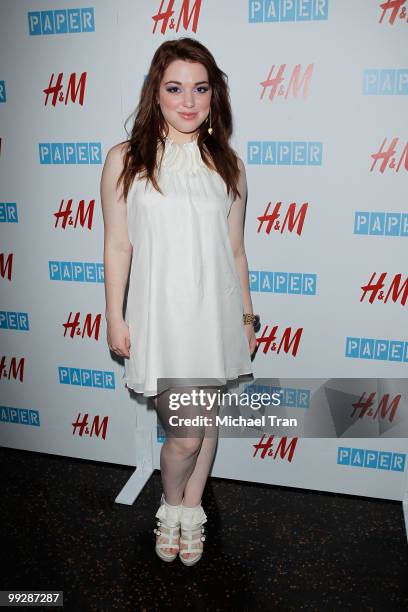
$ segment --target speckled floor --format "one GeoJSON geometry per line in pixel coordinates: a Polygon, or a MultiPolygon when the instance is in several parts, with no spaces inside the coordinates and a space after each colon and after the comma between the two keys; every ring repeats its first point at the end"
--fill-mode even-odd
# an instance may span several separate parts
{"type": "Polygon", "coordinates": [[[209,479],[203,498],[203,506],[208,516],[204,557],[195,567],[187,568],[177,559],[172,564],[161,561],[154,552],[154,516],[159,504],[161,492],[160,472],[156,471],[133,506],[115,504],[114,499],[132,472],[132,468],[23,451],[0,448],[0,528],[2,569],[0,573],[0,589],[59,589],[64,591],[64,610],[77,612],[148,611],[169,609],[205,611],[328,610],[391,611],[408,610],[408,551],[401,503],[217,479],[209,479]]]}

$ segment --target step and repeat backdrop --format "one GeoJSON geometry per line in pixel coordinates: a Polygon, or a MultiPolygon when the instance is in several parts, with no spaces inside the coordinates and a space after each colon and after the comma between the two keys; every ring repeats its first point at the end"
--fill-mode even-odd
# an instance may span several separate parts
{"type": "Polygon", "coordinates": [[[234,121],[233,147],[245,163],[248,187],[245,239],[254,311],[261,316],[253,383],[237,383],[236,392],[283,392],[285,416],[303,417],[310,411],[328,425],[313,436],[270,435],[253,430],[251,435],[221,436],[212,475],[224,477],[403,500],[407,485],[407,440],[402,427],[407,394],[408,338],[407,318],[408,152],[406,109],[408,89],[408,1],[358,0],[148,0],[96,1],[92,3],[10,0],[1,5],[0,140],[1,303],[0,308],[1,377],[0,444],[4,446],[136,466],[140,432],[152,432],[154,465],[157,469],[164,432],[148,399],[130,392],[124,384],[124,362],[109,351],[106,339],[102,216],[99,187],[103,164],[109,148],[128,137],[143,81],[156,48],[165,40],[188,36],[205,43],[228,78],[234,121]],[[359,379],[358,393],[338,383],[359,379]],[[362,422],[371,433],[362,433],[362,422]]]}

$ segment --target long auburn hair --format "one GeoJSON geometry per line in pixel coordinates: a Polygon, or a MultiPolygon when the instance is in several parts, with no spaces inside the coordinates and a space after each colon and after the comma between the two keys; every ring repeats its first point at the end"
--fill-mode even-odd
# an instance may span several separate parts
{"type": "Polygon", "coordinates": [[[228,77],[217,65],[213,56],[207,48],[195,39],[186,37],[167,41],[160,45],[153,56],[149,70],[142,86],[139,102],[135,111],[136,115],[129,139],[119,144],[128,143],[123,159],[123,168],[117,182],[117,188],[123,183],[123,197],[126,202],[128,193],[136,174],[150,182],[156,190],[163,194],[157,181],[156,173],[157,169],[158,141],[162,144],[162,156],[164,148],[164,140],[168,133],[167,123],[157,102],[160,84],[167,66],[173,61],[178,59],[201,63],[207,69],[209,84],[212,90],[211,103],[211,121],[213,132],[211,136],[207,131],[209,125],[208,118],[199,127],[197,141],[203,161],[209,168],[219,173],[225,183],[228,196],[232,193],[235,198],[240,196],[237,186],[239,176],[238,157],[228,142],[232,132],[232,117],[229,94],[228,77]]]}

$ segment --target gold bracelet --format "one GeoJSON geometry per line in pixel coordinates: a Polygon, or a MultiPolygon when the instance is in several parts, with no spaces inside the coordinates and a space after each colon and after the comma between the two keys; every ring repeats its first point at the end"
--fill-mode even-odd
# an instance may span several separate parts
{"type": "Polygon", "coordinates": [[[244,313],[243,316],[243,321],[244,325],[249,324],[253,324],[256,318],[256,315],[247,313],[244,313]]]}

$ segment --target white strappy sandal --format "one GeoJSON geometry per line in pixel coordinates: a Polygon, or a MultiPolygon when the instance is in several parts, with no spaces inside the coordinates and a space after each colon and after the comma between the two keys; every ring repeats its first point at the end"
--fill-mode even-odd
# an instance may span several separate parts
{"type": "Polygon", "coordinates": [[[157,528],[153,530],[156,536],[166,536],[168,542],[158,542],[159,537],[156,538],[156,543],[155,550],[158,556],[163,560],[169,562],[173,561],[176,558],[179,551],[180,525],[180,520],[181,504],[177,506],[173,506],[167,503],[163,493],[161,497],[160,506],[155,516],[158,518],[157,523],[157,528]],[[163,549],[176,549],[176,553],[172,554],[166,553],[163,549]]]}
{"type": "Polygon", "coordinates": [[[182,502],[181,507],[181,513],[180,517],[181,529],[180,544],[186,545],[186,548],[179,547],[179,557],[183,564],[190,566],[194,565],[201,559],[203,552],[203,543],[206,538],[204,524],[208,519],[201,505],[193,507],[185,507],[182,502]],[[194,554],[194,556],[185,557],[186,554],[190,555],[194,554]]]}

